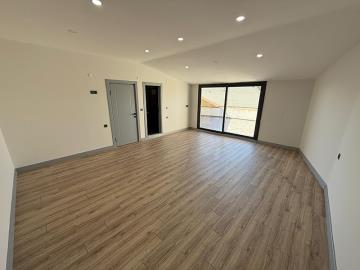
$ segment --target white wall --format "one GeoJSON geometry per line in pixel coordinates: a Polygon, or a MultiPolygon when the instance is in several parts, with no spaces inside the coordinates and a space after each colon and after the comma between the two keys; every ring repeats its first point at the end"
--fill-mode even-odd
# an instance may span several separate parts
{"type": "Polygon", "coordinates": [[[12,194],[14,174],[14,167],[6,144],[2,132],[0,128],[0,269],[6,269],[7,254],[8,248],[9,227],[10,223],[10,215],[12,198],[12,194]]]}
{"type": "Polygon", "coordinates": [[[359,158],[360,148],[360,124],[359,120],[360,112],[360,44],[333,65],[319,77],[316,83],[307,118],[301,145],[301,149],[328,185],[329,198],[337,263],[339,270],[352,270],[359,269],[360,261],[360,212],[359,208],[360,202],[359,192],[360,188],[360,162],[359,158]],[[342,154],[341,160],[337,160],[338,153],[342,154]]]}
{"type": "MultiPolygon", "coordinates": [[[[314,83],[312,80],[295,80],[291,81],[268,81],[262,117],[259,134],[259,140],[279,144],[295,147],[299,147],[301,139],[301,137],[312,92],[314,83]]],[[[197,126],[197,114],[198,92],[198,85],[191,85],[191,112],[190,126],[196,128],[197,126]]]]}
{"type": "Polygon", "coordinates": [[[295,80],[291,81],[269,81],[267,87],[259,135],[259,140],[289,146],[296,147],[300,147],[301,136],[305,122],[307,112],[314,84],[314,81],[310,80],[295,80]]]}
{"type": "Polygon", "coordinates": [[[190,127],[195,128],[197,128],[197,115],[198,97],[198,85],[196,84],[192,85],[191,84],[190,97],[190,127]]]}
{"type": "MultiPolygon", "coordinates": [[[[106,124],[110,124],[106,94],[105,79],[138,81],[139,108],[143,108],[143,99],[142,82],[163,83],[163,98],[162,102],[163,116],[163,132],[167,132],[187,128],[189,124],[188,110],[186,106],[189,101],[189,85],[143,65],[109,58],[66,51],[10,41],[0,40],[0,123],[15,165],[19,167],[108,146],[112,145],[111,129],[102,127],[106,124]],[[90,95],[90,89],[98,90],[98,95],[90,95]]],[[[144,113],[139,112],[141,137],[145,137],[144,118],[144,113]]]]}

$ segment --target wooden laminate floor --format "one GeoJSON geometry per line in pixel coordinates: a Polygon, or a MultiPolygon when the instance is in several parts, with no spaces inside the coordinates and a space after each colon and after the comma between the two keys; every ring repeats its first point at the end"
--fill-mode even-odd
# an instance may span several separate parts
{"type": "Polygon", "coordinates": [[[297,152],[196,131],[186,131],[122,147],[89,157],[76,159],[18,175],[14,259],[14,269],[206,269],[210,270],[223,269],[279,270],[284,269],[328,269],[328,259],[324,212],[324,199],[322,190],[297,152]]]}

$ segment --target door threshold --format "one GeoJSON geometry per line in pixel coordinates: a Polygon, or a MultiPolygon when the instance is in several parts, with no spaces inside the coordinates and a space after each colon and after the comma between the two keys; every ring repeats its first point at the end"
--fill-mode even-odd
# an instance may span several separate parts
{"type": "Polygon", "coordinates": [[[154,134],[146,136],[146,139],[156,138],[161,136],[165,134],[162,133],[156,133],[158,134],[154,134]]]}

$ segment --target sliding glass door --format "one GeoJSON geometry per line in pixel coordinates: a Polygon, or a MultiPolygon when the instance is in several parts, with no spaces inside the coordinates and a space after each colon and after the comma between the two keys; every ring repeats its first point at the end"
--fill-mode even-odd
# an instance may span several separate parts
{"type": "Polygon", "coordinates": [[[203,87],[201,93],[200,116],[200,128],[212,130],[221,132],[223,129],[223,120],[225,104],[226,87],[203,87]]]}
{"type": "Polygon", "coordinates": [[[259,106],[261,87],[259,86],[245,86],[241,87],[228,87],[226,112],[225,121],[224,132],[241,135],[253,138],[255,134],[257,117],[259,106]]]}
{"type": "Polygon", "coordinates": [[[198,128],[224,133],[237,135],[257,139],[260,125],[260,122],[266,87],[266,82],[251,82],[249,83],[233,83],[229,84],[201,85],[199,87],[198,128]]]}

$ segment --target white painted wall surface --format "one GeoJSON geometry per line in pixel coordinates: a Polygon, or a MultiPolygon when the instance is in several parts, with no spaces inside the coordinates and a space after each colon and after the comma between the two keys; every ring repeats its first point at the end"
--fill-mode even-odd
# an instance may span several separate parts
{"type": "Polygon", "coordinates": [[[301,136],[305,122],[306,116],[312,93],[314,84],[314,81],[310,80],[295,80],[291,81],[268,81],[261,123],[259,135],[259,140],[294,147],[300,147],[301,136]]]}
{"type": "Polygon", "coordinates": [[[360,44],[333,65],[318,78],[311,102],[301,144],[301,149],[328,185],[329,197],[337,264],[339,270],[354,270],[359,269],[360,261],[360,250],[359,246],[360,238],[360,198],[358,194],[360,189],[360,161],[359,157],[360,149],[360,133],[360,44]],[[337,160],[338,153],[342,154],[341,160],[337,160]]]}
{"type": "MultiPolygon", "coordinates": [[[[105,84],[105,79],[137,81],[139,101],[139,108],[143,108],[143,97],[142,82],[163,83],[162,107],[163,111],[163,132],[169,132],[189,127],[189,109],[185,107],[189,102],[189,85],[144,65],[110,58],[71,52],[10,41],[0,40],[0,123],[16,168],[112,145],[111,129],[102,127],[105,123],[110,125],[105,84]],[[98,90],[98,95],[89,95],[91,89],[98,90]]],[[[144,113],[140,111],[140,131],[141,137],[145,137],[144,113]]]]}
{"type": "Polygon", "coordinates": [[[197,128],[197,122],[198,104],[198,87],[200,87],[196,84],[192,85],[191,84],[190,99],[190,127],[195,128],[197,128]]]}
{"type": "Polygon", "coordinates": [[[9,229],[10,221],[10,215],[12,198],[12,194],[14,174],[14,166],[2,133],[2,131],[0,128],[0,269],[6,269],[8,246],[9,229]]]}
{"type": "MultiPolygon", "coordinates": [[[[268,81],[262,117],[259,134],[259,140],[279,144],[295,147],[299,147],[302,133],[311,96],[314,83],[312,80],[295,80],[291,81],[268,81]]],[[[196,128],[197,126],[197,115],[198,93],[198,85],[191,85],[191,112],[190,126],[196,128]]]]}

